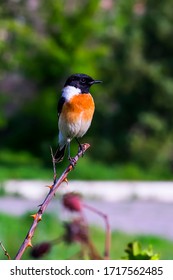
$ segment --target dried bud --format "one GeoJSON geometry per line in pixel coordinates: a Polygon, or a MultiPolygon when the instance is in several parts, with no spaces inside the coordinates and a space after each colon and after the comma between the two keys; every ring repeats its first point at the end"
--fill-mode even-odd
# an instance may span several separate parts
{"type": "Polygon", "coordinates": [[[38,244],[33,247],[31,251],[31,253],[30,253],[33,258],[38,259],[42,257],[51,250],[51,246],[52,247],[50,242],[44,242],[39,244],[38,244]]]}
{"type": "Polygon", "coordinates": [[[64,224],[65,229],[64,240],[65,242],[70,243],[74,242],[87,243],[88,241],[88,228],[86,224],[80,219],[75,219],[74,221],[67,223],[64,224]]]}
{"type": "Polygon", "coordinates": [[[68,193],[63,196],[63,204],[67,209],[71,211],[75,211],[80,212],[82,208],[81,197],[79,194],[72,192],[68,193]]]}

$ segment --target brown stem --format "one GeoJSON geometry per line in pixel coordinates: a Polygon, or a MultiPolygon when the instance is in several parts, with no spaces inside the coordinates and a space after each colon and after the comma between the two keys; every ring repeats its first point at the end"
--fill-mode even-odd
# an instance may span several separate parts
{"type": "Polygon", "coordinates": [[[8,260],[11,260],[11,258],[7,251],[3,245],[1,241],[0,244],[0,246],[4,252],[5,256],[7,256],[8,260]]]}
{"type": "Polygon", "coordinates": [[[95,246],[91,240],[90,238],[87,243],[87,245],[89,252],[89,259],[94,260],[102,260],[103,258],[103,256],[102,258],[99,252],[98,252],[95,246]]]}
{"type": "Polygon", "coordinates": [[[91,206],[85,203],[82,203],[83,207],[84,207],[97,214],[102,217],[105,221],[106,230],[105,247],[104,255],[104,259],[110,259],[110,251],[111,237],[111,233],[109,221],[107,215],[102,212],[94,207],[91,206]]]}
{"type": "MultiPolygon", "coordinates": [[[[27,247],[32,247],[32,245],[31,241],[35,231],[38,224],[42,219],[42,216],[54,195],[56,191],[63,181],[65,181],[69,172],[73,169],[74,166],[75,165],[70,163],[68,166],[59,178],[58,180],[55,180],[55,173],[54,176],[54,181],[53,185],[48,188],[50,188],[49,192],[41,205],[38,206],[40,206],[39,209],[36,214],[32,215],[32,216],[34,219],[32,224],[24,240],[15,257],[15,260],[17,260],[21,259],[22,256],[27,247]]],[[[82,144],[82,150],[78,152],[76,156],[74,157],[73,162],[74,163],[76,164],[79,158],[83,156],[84,152],[91,146],[89,144],[85,143],[86,144],[82,144]]]]}
{"type": "Polygon", "coordinates": [[[53,153],[52,147],[50,147],[51,155],[52,159],[53,169],[54,177],[53,184],[55,184],[57,175],[56,172],[56,166],[53,153]]]}

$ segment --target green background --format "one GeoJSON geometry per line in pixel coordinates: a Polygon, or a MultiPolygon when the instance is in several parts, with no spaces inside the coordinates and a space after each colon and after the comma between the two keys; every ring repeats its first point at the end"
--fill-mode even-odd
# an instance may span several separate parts
{"type": "MultiPolygon", "coordinates": [[[[58,132],[57,117],[57,103],[66,78],[71,74],[81,72],[103,81],[103,83],[91,89],[96,105],[96,110],[91,128],[81,141],[91,143],[91,147],[79,168],[79,172],[72,177],[82,179],[132,179],[155,180],[172,179],[173,157],[173,57],[173,4],[171,0],[159,1],[155,0],[145,1],[126,0],[108,1],[76,1],[56,0],[28,1],[20,0],[16,1],[7,0],[1,1],[0,8],[0,173],[0,178],[46,178],[51,175],[47,169],[52,169],[49,145],[55,150],[57,145],[58,132]]],[[[77,146],[75,142],[72,146],[72,153],[76,154],[77,146]]],[[[59,168],[63,168],[66,161],[59,168]]]]}

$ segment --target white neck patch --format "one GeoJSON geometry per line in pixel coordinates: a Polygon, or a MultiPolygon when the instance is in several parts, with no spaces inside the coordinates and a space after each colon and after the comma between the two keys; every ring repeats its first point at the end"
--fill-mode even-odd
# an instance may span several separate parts
{"type": "Polygon", "coordinates": [[[76,95],[78,95],[82,92],[81,91],[80,89],[73,86],[67,86],[63,88],[62,93],[62,97],[63,97],[68,101],[73,97],[76,95]]]}

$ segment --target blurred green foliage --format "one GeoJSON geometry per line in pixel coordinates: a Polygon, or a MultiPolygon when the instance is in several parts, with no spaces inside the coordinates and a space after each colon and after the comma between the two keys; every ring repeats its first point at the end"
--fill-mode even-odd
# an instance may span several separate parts
{"type": "MultiPolygon", "coordinates": [[[[172,240],[168,240],[158,236],[148,235],[134,235],[116,231],[112,231],[110,259],[123,259],[124,257],[130,259],[157,259],[158,257],[162,260],[172,260],[173,244],[172,240]],[[127,253],[126,247],[129,242],[133,245],[127,253]],[[152,243],[153,250],[150,248],[152,243]],[[141,249],[146,248],[148,249],[141,249]]],[[[0,239],[13,260],[26,235],[27,231],[31,224],[31,218],[28,213],[20,217],[12,216],[2,213],[0,213],[0,225],[1,223],[0,239]]],[[[44,215],[44,221],[39,224],[32,241],[33,245],[43,242],[53,240],[62,235],[64,231],[62,224],[57,218],[56,216],[49,213],[44,215]]],[[[53,247],[50,253],[44,256],[44,259],[50,260],[53,259],[70,259],[78,253],[80,248],[78,243],[69,244],[59,243],[53,247]]],[[[95,227],[91,227],[91,236],[95,246],[102,256],[103,253],[105,238],[105,234],[102,229],[95,227]]],[[[27,249],[23,255],[22,259],[33,259],[30,255],[31,250],[27,249]]],[[[0,249],[0,260],[6,259],[1,248],[0,249]]]]}
{"type": "Polygon", "coordinates": [[[128,244],[126,249],[125,250],[126,254],[127,254],[124,258],[124,259],[131,260],[159,260],[160,257],[159,254],[154,253],[153,250],[152,246],[150,244],[147,249],[142,249],[142,248],[141,244],[137,241],[135,241],[128,244]]]}
{"type": "MultiPolygon", "coordinates": [[[[92,126],[83,141],[91,143],[92,147],[88,153],[89,157],[105,165],[115,164],[135,166],[147,173],[151,170],[157,170],[158,176],[164,173],[169,175],[164,178],[172,177],[173,159],[173,48],[173,16],[172,12],[173,4],[171,0],[160,1],[152,0],[148,1],[142,0],[121,1],[101,0],[94,1],[64,0],[55,1],[23,0],[7,0],[1,1],[0,8],[0,145],[0,150],[26,151],[42,161],[45,165],[50,164],[50,154],[49,145],[56,147],[58,130],[56,108],[61,89],[68,75],[77,72],[87,73],[97,79],[103,80],[103,84],[91,89],[96,103],[96,111],[92,126]]],[[[74,143],[73,152],[78,148],[74,143]]]]}

